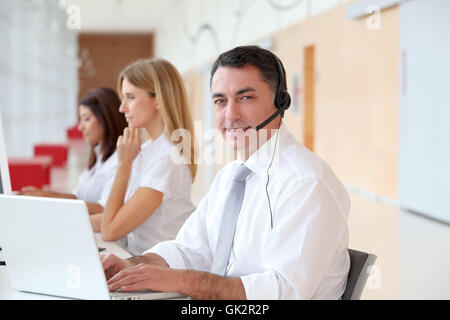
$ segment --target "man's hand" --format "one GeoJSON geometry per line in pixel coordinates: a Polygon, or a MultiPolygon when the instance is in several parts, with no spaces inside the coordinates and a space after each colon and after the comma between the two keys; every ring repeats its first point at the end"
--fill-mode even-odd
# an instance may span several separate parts
{"type": "Polygon", "coordinates": [[[145,255],[123,260],[112,254],[106,256],[102,256],[102,261],[106,276],[109,290],[112,291],[120,290],[125,292],[147,290],[167,292],[177,292],[185,294],[195,299],[246,299],[245,289],[240,278],[228,278],[205,272],[169,268],[167,263],[161,256],[151,253],[145,255]]]}
{"type": "Polygon", "coordinates": [[[171,292],[182,292],[182,278],[183,270],[171,269],[170,268],[140,263],[140,264],[124,269],[123,269],[108,280],[108,286],[110,291],[120,290],[124,292],[147,290],[171,292]]]}
{"type": "Polygon", "coordinates": [[[101,259],[106,278],[107,280],[109,279],[122,270],[123,270],[134,265],[131,261],[122,259],[113,254],[110,254],[106,255],[101,255],[101,259]]]}

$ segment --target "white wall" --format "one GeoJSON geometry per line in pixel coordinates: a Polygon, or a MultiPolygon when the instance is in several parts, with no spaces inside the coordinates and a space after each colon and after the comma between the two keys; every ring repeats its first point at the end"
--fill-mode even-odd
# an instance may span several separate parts
{"type": "Polygon", "coordinates": [[[399,194],[401,206],[450,223],[450,202],[449,198],[450,184],[450,49],[450,38],[448,32],[450,28],[450,20],[448,16],[450,9],[450,0],[415,0],[404,3],[400,8],[400,30],[401,36],[400,53],[401,69],[399,73],[400,77],[399,144],[399,194]]]}
{"type": "Polygon", "coordinates": [[[234,0],[181,0],[173,2],[171,7],[167,11],[156,30],[156,55],[172,62],[182,73],[189,70],[214,60],[220,53],[241,44],[255,44],[279,30],[331,8],[348,0],[244,0],[240,1],[234,0]]]}
{"type": "Polygon", "coordinates": [[[159,0],[107,1],[98,2],[78,0],[3,0],[0,9],[0,42],[2,46],[0,53],[0,107],[5,123],[6,146],[9,156],[31,155],[33,144],[43,141],[65,141],[65,128],[74,124],[76,120],[76,99],[78,90],[77,69],[77,30],[67,28],[68,16],[67,8],[74,7],[79,11],[81,32],[100,30],[111,32],[150,31],[156,27],[156,55],[172,61],[182,73],[210,62],[220,53],[239,44],[258,43],[276,31],[331,8],[347,0],[182,0],[165,1],[163,5],[159,0]]]}
{"type": "Polygon", "coordinates": [[[8,156],[28,156],[32,154],[34,144],[40,142],[54,142],[65,141],[66,128],[76,123],[76,101],[78,92],[77,57],[77,45],[76,32],[67,28],[67,13],[57,0],[2,0],[0,8],[0,41],[1,45],[0,56],[0,110],[3,117],[6,145],[8,156]]]}

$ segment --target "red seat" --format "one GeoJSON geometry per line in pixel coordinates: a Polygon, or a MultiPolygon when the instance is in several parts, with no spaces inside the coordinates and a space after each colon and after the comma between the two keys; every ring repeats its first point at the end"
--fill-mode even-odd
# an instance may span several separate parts
{"type": "Polygon", "coordinates": [[[81,131],[78,128],[78,124],[76,124],[76,125],[66,130],[67,134],[67,138],[70,139],[83,139],[83,135],[81,131]]]}
{"type": "Polygon", "coordinates": [[[52,157],[52,166],[62,167],[66,165],[67,160],[68,156],[68,148],[67,144],[38,144],[34,146],[34,155],[37,156],[47,155],[52,157]]]}
{"type": "Polygon", "coordinates": [[[31,158],[20,157],[14,158],[8,158],[8,160],[12,190],[15,191],[20,191],[23,187],[31,185],[36,187],[41,188],[45,185],[50,185],[50,169],[52,161],[52,156],[39,156],[31,158]]]}

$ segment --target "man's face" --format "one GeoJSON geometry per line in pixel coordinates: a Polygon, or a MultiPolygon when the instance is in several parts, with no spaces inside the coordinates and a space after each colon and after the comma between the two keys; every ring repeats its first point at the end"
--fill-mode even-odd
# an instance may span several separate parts
{"type": "MultiPolygon", "coordinates": [[[[211,83],[211,91],[215,114],[216,125],[217,129],[221,131],[223,137],[228,145],[240,153],[244,151],[251,154],[265,142],[257,139],[256,127],[269,117],[277,110],[273,102],[274,98],[274,94],[267,83],[264,81],[260,72],[257,68],[251,65],[246,65],[242,68],[220,67],[216,70],[211,83]],[[254,145],[255,140],[257,145],[254,145]]],[[[277,129],[280,118],[276,118],[259,131],[267,130],[267,140],[271,135],[270,129],[277,129]]]]}

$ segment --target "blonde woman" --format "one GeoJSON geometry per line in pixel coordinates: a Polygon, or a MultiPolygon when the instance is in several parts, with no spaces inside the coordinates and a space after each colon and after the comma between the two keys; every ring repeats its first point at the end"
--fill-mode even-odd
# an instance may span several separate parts
{"type": "Polygon", "coordinates": [[[91,217],[95,231],[101,231],[102,237],[105,241],[116,241],[126,236],[127,241],[126,248],[131,254],[140,254],[157,243],[166,240],[175,238],[177,232],[186,219],[195,208],[191,202],[191,186],[196,173],[196,165],[193,160],[193,123],[182,78],[173,65],[162,59],[140,60],[125,68],[119,76],[118,89],[123,99],[119,111],[124,113],[128,126],[117,140],[118,165],[111,190],[102,214],[91,217]],[[172,141],[172,133],[178,129],[185,129],[191,138],[172,141]],[[141,146],[140,133],[141,128],[145,130],[150,139],[141,146]],[[174,155],[178,154],[184,162],[174,161],[174,155]]]}

